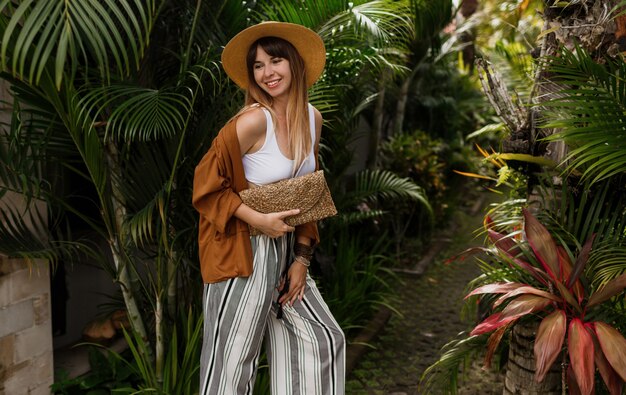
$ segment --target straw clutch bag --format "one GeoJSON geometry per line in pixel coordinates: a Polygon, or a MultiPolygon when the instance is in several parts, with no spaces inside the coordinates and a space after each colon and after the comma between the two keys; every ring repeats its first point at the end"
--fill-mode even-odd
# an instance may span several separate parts
{"type": "MultiPolygon", "coordinates": [[[[321,169],[312,173],[303,176],[282,180],[271,184],[250,188],[240,192],[240,196],[244,204],[261,213],[279,212],[294,209],[300,209],[300,214],[285,218],[285,222],[292,227],[336,215],[337,212],[321,169]]],[[[260,231],[251,227],[250,231],[251,235],[260,235],[260,231]]]]}

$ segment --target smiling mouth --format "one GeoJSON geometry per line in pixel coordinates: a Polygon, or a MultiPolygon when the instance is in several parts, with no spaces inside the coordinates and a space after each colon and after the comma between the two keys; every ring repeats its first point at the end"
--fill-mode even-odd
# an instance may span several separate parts
{"type": "Polygon", "coordinates": [[[278,80],[270,81],[265,83],[268,88],[273,88],[277,86],[280,82],[281,81],[280,79],[278,80]]]}

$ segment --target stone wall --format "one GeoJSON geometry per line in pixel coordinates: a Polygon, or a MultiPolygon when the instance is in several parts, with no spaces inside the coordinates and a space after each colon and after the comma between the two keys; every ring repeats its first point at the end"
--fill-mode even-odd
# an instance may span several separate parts
{"type": "Polygon", "coordinates": [[[48,262],[43,261],[33,261],[29,262],[19,259],[0,258],[0,394],[12,395],[31,394],[49,395],[53,377],[52,335],[50,313],[50,286],[48,262]]]}

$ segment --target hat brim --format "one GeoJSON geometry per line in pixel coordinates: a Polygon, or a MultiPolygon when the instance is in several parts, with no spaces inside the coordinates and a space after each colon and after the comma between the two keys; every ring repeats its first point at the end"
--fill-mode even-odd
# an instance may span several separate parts
{"type": "Polygon", "coordinates": [[[307,87],[312,86],[322,73],[325,65],[326,57],[325,47],[322,39],[317,33],[301,25],[283,22],[263,22],[243,30],[230,40],[223,50],[221,58],[223,67],[228,76],[239,86],[244,89],[248,88],[249,81],[246,60],[247,54],[251,45],[260,38],[272,36],[281,38],[291,43],[303,59],[306,71],[307,87]]]}

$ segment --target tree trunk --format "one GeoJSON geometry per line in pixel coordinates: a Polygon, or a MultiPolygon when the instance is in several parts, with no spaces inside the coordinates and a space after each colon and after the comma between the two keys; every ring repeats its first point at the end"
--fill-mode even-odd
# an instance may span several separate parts
{"type": "MultiPolygon", "coordinates": [[[[122,230],[123,226],[123,222],[126,217],[126,210],[121,193],[113,183],[112,188],[111,204],[114,212],[116,234],[110,234],[109,242],[117,274],[117,280],[121,289],[127,311],[128,317],[133,329],[141,336],[147,346],[149,341],[139,306],[135,297],[135,292],[130,272],[128,266],[130,263],[128,258],[124,252],[123,240],[124,236],[122,230]]],[[[112,173],[121,178],[117,156],[118,156],[117,149],[114,143],[107,143],[107,159],[109,167],[112,173]]]]}
{"type": "Polygon", "coordinates": [[[394,135],[398,135],[402,133],[407,101],[408,101],[409,89],[415,73],[416,67],[407,77],[402,83],[397,103],[396,116],[394,122],[394,135]]]}
{"type": "MultiPolygon", "coordinates": [[[[474,43],[476,38],[474,29],[471,29],[459,34],[459,42],[466,45],[462,51],[463,65],[469,68],[470,74],[473,73],[475,56],[475,45],[474,43]]],[[[473,15],[474,15],[478,8],[479,4],[478,0],[465,0],[461,3],[460,12],[457,16],[457,24],[459,26],[473,15]]]]}
{"type": "MultiPolygon", "coordinates": [[[[565,7],[550,7],[555,3],[551,0],[544,0],[544,8],[545,30],[556,29],[545,36],[540,56],[557,56],[560,48],[564,47],[574,51],[576,44],[590,53],[601,64],[605,55],[613,57],[618,56],[620,52],[626,50],[626,40],[623,36],[626,30],[619,28],[625,21],[623,17],[615,19],[608,14],[617,4],[619,0],[582,0],[574,4],[569,4],[565,7]]],[[[533,96],[541,101],[550,100],[556,92],[554,84],[550,83],[550,76],[540,70],[536,80],[536,86],[537,90],[533,96]]],[[[553,142],[544,147],[538,147],[536,154],[540,154],[553,160],[557,163],[561,163],[567,155],[568,151],[563,142],[553,142]]],[[[545,129],[541,130],[533,130],[532,143],[537,146],[537,140],[556,131],[545,129]]]]}
{"type": "Polygon", "coordinates": [[[384,115],[384,102],[386,89],[385,87],[389,71],[385,69],[381,72],[381,77],[378,82],[378,97],[377,97],[373,120],[369,138],[369,148],[366,166],[369,169],[375,169],[377,165],[377,156],[378,146],[383,134],[382,128],[384,115]]]}
{"type": "Polygon", "coordinates": [[[559,360],[554,364],[541,383],[537,383],[534,378],[535,374],[534,341],[539,322],[518,324],[513,328],[511,338],[509,352],[509,357],[506,368],[505,384],[503,392],[504,395],[561,395],[561,373],[559,360]]]}

